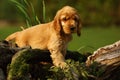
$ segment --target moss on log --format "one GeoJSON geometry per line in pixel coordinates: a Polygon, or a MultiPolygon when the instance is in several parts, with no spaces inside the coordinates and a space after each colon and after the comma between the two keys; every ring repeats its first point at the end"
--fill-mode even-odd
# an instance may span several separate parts
{"type": "MultiPolygon", "coordinates": [[[[31,76],[33,78],[37,78],[38,76],[43,79],[45,79],[46,73],[47,75],[49,74],[49,70],[45,68],[43,68],[48,66],[48,65],[46,66],[47,65],[44,66],[42,62],[52,64],[52,62],[49,51],[40,50],[38,49],[22,48],[17,47],[16,45],[11,42],[1,41],[0,44],[0,67],[3,71],[5,76],[8,76],[8,80],[19,80],[19,79],[21,80],[21,78],[25,78],[31,76]],[[8,67],[8,71],[7,72],[7,67],[8,67]],[[26,75],[23,74],[27,73],[26,74],[26,75]],[[25,71],[20,71],[23,70],[25,71]],[[36,72],[39,71],[41,72],[36,72]],[[39,66],[39,70],[38,68],[39,66]],[[9,65],[9,68],[8,66],[9,65]],[[38,74],[35,74],[36,73],[38,74]]],[[[85,61],[86,57],[86,56],[79,54],[76,50],[75,52],[73,51],[67,51],[67,54],[65,58],[68,59],[73,59],[75,61],[85,61]]],[[[49,65],[49,67],[50,68],[51,65],[49,65]]]]}

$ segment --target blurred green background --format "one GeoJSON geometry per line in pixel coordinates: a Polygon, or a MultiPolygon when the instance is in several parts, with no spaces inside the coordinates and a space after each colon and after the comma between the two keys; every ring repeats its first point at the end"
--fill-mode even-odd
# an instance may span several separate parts
{"type": "MultiPolygon", "coordinates": [[[[81,16],[83,26],[82,33],[81,37],[77,37],[74,33],[74,38],[72,42],[69,44],[68,49],[73,50],[77,50],[81,52],[92,52],[98,48],[115,42],[116,41],[120,40],[120,0],[81,0],[44,0],[46,8],[46,15],[45,13],[46,18],[46,22],[52,21],[57,11],[58,10],[64,6],[67,5],[69,5],[77,9],[81,16]]],[[[25,27],[25,19],[21,14],[20,12],[10,0],[1,0],[0,3],[0,40],[2,40],[10,34],[21,29],[20,27],[23,26],[25,27]]],[[[43,0],[27,0],[30,1],[34,6],[36,14],[42,23],[43,21],[44,23],[43,16],[43,3],[42,5],[43,0]]],[[[21,0],[17,0],[19,1],[21,0]]],[[[32,14],[31,12],[30,14],[32,14]]],[[[28,9],[29,11],[29,8],[28,9]]]]}

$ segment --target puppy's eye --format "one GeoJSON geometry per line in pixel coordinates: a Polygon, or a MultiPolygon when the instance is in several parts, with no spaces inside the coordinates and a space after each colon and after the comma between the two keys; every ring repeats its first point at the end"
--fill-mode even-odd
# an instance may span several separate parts
{"type": "Polygon", "coordinates": [[[75,16],[74,20],[77,21],[78,20],[75,16]]]}
{"type": "Polygon", "coordinates": [[[61,20],[66,21],[67,21],[67,18],[65,17],[61,20]]]}

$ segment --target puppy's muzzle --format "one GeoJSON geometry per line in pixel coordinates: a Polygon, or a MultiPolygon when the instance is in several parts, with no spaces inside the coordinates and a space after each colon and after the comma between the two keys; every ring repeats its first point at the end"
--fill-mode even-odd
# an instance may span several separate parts
{"type": "Polygon", "coordinates": [[[70,26],[70,30],[73,31],[76,29],[76,28],[72,26],[71,28],[70,26]]]}

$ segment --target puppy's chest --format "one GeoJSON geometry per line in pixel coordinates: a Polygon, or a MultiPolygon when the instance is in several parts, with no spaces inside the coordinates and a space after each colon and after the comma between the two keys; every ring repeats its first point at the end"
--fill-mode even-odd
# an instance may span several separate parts
{"type": "Polygon", "coordinates": [[[58,38],[54,39],[54,38],[50,40],[48,46],[49,47],[50,47],[54,48],[52,47],[57,48],[66,48],[68,43],[69,42],[61,38],[58,38]]]}

